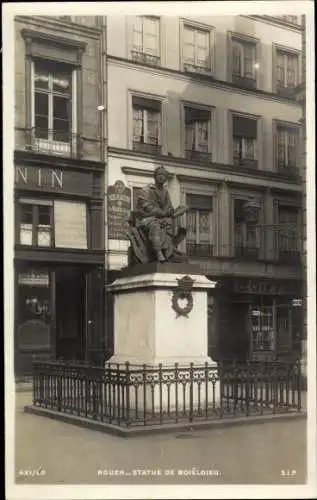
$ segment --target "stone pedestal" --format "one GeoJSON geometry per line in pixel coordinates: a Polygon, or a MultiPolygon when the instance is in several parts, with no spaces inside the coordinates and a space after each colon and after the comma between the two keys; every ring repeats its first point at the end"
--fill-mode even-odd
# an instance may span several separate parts
{"type": "MultiPolygon", "coordinates": [[[[177,401],[181,401],[186,405],[202,405],[211,391],[218,393],[218,382],[211,381],[212,376],[211,371],[215,369],[215,364],[208,355],[207,292],[217,285],[193,269],[194,273],[184,273],[191,270],[190,266],[162,264],[157,264],[153,269],[149,266],[149,273],[135,274],[127,270],[108,288],[114,295],[114,354],[109,363],[117,363],[124,371],[127,361],[130,365],[130,370],[134,371],[133,380],[136,381],[129,394],[129,403],[132,408],[137,398],[139,407],[143,407],[150,402],[152,406],[173,409],[178,405],[177,401]],[[179,280],[188,275],[193,281],[190,292],[192,299],[192,309],[184,316],[181,309],[188,304],[187,299],[177,299],[181,310],[174,311],[175,301],[174,291],[179,289],[179,280]],[[169,272],[174,268],[183,272],[169,272]],[[203,382],[199,384],[199,376],[203,382]]],[[[143,272],[147,269],[143,266],[143,272]]]]}

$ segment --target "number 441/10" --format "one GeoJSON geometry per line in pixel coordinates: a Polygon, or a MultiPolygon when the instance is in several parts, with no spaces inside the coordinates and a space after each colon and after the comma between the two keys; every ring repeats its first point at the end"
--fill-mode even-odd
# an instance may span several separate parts
{"type": "Polygon", "coordinates": [[[291,477],[296,476],[296,470],[284,469],[282,469],[281,472],[281,476],[284,477],[291,477]]]}

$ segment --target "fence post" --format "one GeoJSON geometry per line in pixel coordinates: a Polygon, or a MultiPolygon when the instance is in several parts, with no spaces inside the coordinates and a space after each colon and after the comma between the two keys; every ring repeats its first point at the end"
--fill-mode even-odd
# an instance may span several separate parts
{"type": "Polygon", "coordinates": [[[124,363],[126,367],[125,374],[126,396],[126,424],[128,428],[130,424],[130,377],[129,362],[124,363]]]}
{"type": "Polygon", "coordinates": [[[190,383],[189,402],[189,421],[192,422],[193,418],[193,388],[194,378],[193,367],[193,363],[190,363],[190,383]]]}

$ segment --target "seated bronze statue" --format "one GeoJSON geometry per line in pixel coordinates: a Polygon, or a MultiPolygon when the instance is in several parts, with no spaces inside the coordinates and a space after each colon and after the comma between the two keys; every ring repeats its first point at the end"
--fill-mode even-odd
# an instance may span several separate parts
{"type": "Polygon", "coordinates": [[[151,184],[141,190],[136,202],[136,207],[135,211],[131,213],[130,226],[127,233],[131,243],[129,254],[129,265],[154,261],[165,262],[182,262],[187,261],[186,255],[177,249],[178,245],[183,241],[186,235],[186,229],[182,227],[176,227],[177,218],[185,213],[187,208],[183,206],[174,209],[168,192],[164,185],[168,177],[168,173],[164,167],[159,167],[154,171],[155,184],[151,184]]]}

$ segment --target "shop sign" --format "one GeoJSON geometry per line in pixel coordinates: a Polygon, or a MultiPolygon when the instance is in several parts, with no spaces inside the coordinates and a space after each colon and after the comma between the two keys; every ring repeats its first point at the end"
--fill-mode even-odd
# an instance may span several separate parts
{"type": "Polygon", "coordinates": [[[234,292],[239,293],[261,294],[264,295],[282,295],[293,294],[298,293],[298,288],[292,283],[288,283],[276,282],[275,280],[269,281],[262,281],[256,280],[249,279],[245,280],[234,280],[234,292]]]}
{"type": "Polygon", "coordinates": [[[301,307],[302,305],[302,299],[293,299],[292,302],[292,306],[295,307],[301,307]]]}
{"type": "Polygon", "coordinates": [[[128,225],[131,209],[131,189],[124,185],[123,181],[116,181],[114,185],[108,187],[108,239],[126,240],[127,238],[126,232],[129,226],[128,225]]]}

